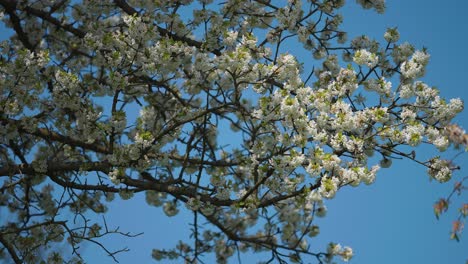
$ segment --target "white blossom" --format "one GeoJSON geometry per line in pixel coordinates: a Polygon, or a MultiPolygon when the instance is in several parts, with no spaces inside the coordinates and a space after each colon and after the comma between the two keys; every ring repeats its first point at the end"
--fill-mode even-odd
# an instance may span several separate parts
{"type": "Polygon", "coordinates": [[[388,28],[384,35],[385,40],[391,43],[397,42],[399,40],[400,36],[399,32],[398,32],[397,28],[388,28]]]}
{"type": "Polygon", "coordinates": [[[379,57],[373,53],[370,52],[364,49],[361,49],[357,51],[356,52],[353,59],[356,64],[360,65],[364,65],[370,68],[372,68],[376,66],[379,60],[379,57]]]}

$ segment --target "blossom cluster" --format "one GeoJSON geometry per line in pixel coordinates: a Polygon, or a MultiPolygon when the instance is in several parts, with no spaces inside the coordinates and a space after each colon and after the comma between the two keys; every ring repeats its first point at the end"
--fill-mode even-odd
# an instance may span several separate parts
{"type": "MultiPolygon", "coordinates": [[[[9,204],[9,210],[28,226],[36,226],[36,220],[59,219],[65,207],[77,216],[86,218],[89,213],[104,213],[116,194],[123,200],[131,199],[143,191],[148,205],[157,207],[170,218],[186,210],[193,215],[192,245],[183,241],[170,250],[155,249],[152,255],[155,260],[183,258],[188,262],[196,262],[204,253],[214,253],[218,262],[225,263],[238,251],[270,251],[279,262],[300,261],[312,256],[331,262],[335,256],[349,262],[353,255],[351,248],[333,242],[321,253],[310,241],[321,233],[315,219],[327,215],[327,200],[337,197],[341,189],[371,184],[377,180],[379,169],[390,167],[395,158],[407,158],[426,166],[430,176],[440,182],[450,181],[454,167],[448,160],[438,157],[423,161],[416,154],[417,146],[428,143],[442,152],[453,146],[467,146],[468,137],[462,128],[452,123],[453,118],[463,110],[463,102],[457,98],[449,100],[442,98],[437,89],[421,81],[430,57],[426,50],[417,50],[409,43],[399,43],[400,34],[396,28],[389,28],[384,34],[385,44],[364,35],[353,39],[346,45],[348,35],[339,27],[344,20],[339,11],[346,1],[308,1],[291,0],[286,2],[226,0],[221,4],[209,0],[161,1],[116,1],[106,4],[90,1],[53,6],[51,1],[40,1],[16,10],[21,23],[11,25],[17,36],[0,43],[0,138],[2,159],[0,166],[7,194],[0,193],[0,207],[9,204]],[[299,42],[310,57],[299,56],[296,51],[284,48],[288,41],[299,42]],[[21,35],[19,25],[32,34],[27,36],[21,35]],[[311,57],[319,62],[310,67],[311,57]],[[62,199],[54,197],[61,191],[62,199]]],[[[57,240],[66,236],[74,250],[82,240],[91,240],[111,232],[97,223],[86,222],[80,233],[53,230],[57,240]]],[[[20,253],[31,257],[30,263],[39,263],[40,254],[34,254],[41,242],[26,244],[30,231],[20,233],[21,241],[8,240],[20,253]]],[[[363,8],[384,12],[385,0],[357,0],[363,8]]],[[[50,259],[59,262],[63,256],[51,255],[50,259]]],[[[14,233],[7,225],[4,230],[14,233]]]]}

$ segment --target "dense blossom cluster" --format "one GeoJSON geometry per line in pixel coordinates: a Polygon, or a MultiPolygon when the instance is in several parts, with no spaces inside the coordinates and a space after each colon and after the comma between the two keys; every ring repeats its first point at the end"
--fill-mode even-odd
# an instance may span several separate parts
{"type": "MultiPolygon", "coordinates": [[[[116,194],[122,199],[131,199],[135,193],[144,192],[148,205],[160,207],[169,218],[186,209],[193,213],[192,244],[181,241],[174,249],[153,249],[152,256],[156,260],[181,258],[187,262],[199,261],[206,253],[214,253],[218,262],[224,263],[238,251],[270,252],[271,260],[332,262],[335,256],[347,261],[353,257],[352,248],[331,242],[323,251],[311,246],[310,240],[320,233],[314,218],[326,216],[326,199],[332,199],[343,187],[374,183],[380,168],[389,168],[394,158],[408,158],[426,167],[430,176],[442,183],[450,180],[454,167],[450,162],[438,157],[422,162],[406,149],[429,143],[442,152],[451,146],[467,145],[467,137],[463,130],[450,122],[464,108],[461,99],[444,100],[437,89],[419,80],[429,61],[429,54],[406,43],[400,44],[397,28],[390,28],[383,35],[383,43],[366,36],[355,37],[346,47],[347,34],[339,29],[343,18],[339,13],[343,0],[290,0],[282,6],[271,1],[205,0],[161,1],[75,1],[0,1],[1,21],[13,31],[11,38],[0,43],[0,204],[16,218],[14,222],[0,222],[0,257],[18,263],[59,263],[67,256],[59,254],[49,243],[69,242],[73,255],[71,261],[79,262],[79,245],[83,240],[94,242],[113,257],[121,251],[109,251],[98,239],[111,232],[130,236],[90,217],[90,213],[103,213],[116,194]],[[311,70],[295,52],[284,53],[282,46],[289,41],[300,43],[296,48],[316,59],[311,70]],[[60,213],[67,209],[84,221],[72,224],[60,213]]],[[[357,0],[362,7],[383,13],[385,0],[357,0]]]]}

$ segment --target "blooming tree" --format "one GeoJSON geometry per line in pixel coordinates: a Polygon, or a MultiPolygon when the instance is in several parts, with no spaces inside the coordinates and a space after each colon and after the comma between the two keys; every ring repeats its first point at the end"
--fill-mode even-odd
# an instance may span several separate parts
{"type": "MultiPolygon", "coordinates": [[[[0,43],[0,213],[10,215],[0,220],[0,259],[21,263],[81,262],[79,246],[85,241],[97,244],[112,257],[122,250],[112,251],[100,242],[103,236],[115,233],[132,237],[93,215],[106,213],[106,206],[117,195],[127,200],[137,193],[144,193],[148,205],[160,207],[169,218],[182,210],[192,211],[192,241],[182,241],[172,249],[154,249],[152,255],[155,260],[174,259],[195,262],[212,252],[221,264],[239,252],[269,252],[265,261],[288,262],[315,261],[322,264],[338,257],[346,261],[353,256],[352,248],[334,243],[319,249],[308,244],[320,232],[315,219],[326,215],[325,200],[332,199],[339,190],[373,183],[380,168],[390,167],[394,159],[407,158],[426,168],[429,176],[443,183],[450,179],[455,166],[439,156],[426,160],[419,160],[416,146],[429,143],[442,152],[452,145],[468,146],[465,132],[450,121],[464,108],[461,99],[442,99],[437,89],[419,80],[424,74],[430,57],[426,49],[417,49],[408,43],[400,43],[397,28],[388,28],[381,43],[365,35],[347,41],[347,34],[340,29],[343,18],[339,12],[345,0],[272,1],[268,0],[239,1],[185,0],[102,0],[96,1],[0,0],[1,21],[11,30],[11,38],[0,43]],[[67,243],[73,254],[67,257],[56,249],[60,243],[67,243]],[[311,56],[301,59],[293,54],[301,48],[311,56]]],[[[385,0],[357,0],[363,8],[384,12],[385,0]]]]}

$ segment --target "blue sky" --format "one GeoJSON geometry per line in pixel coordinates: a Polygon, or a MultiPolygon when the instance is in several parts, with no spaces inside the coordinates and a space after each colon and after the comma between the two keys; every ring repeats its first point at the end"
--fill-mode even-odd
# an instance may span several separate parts
{"type": "MultiPolygon", "coordinates": [[[[342,189],[333,200],[327,201],[328,212],[327,217],[320,219],[321,234],[311,244],[322,250],[328,242],[332,241],[351,246],[355,252],[355,257],[349,262],[358,264],[423,263],[464,263],[468,258],[468,234],[462,235],[460,243],[449,240],[449,232],[456,207],[462,202],[466,202],[467,194],[455,200],[449,213],[436,220],[433,213],[433,202],[449,193],[454,183],[440,184],[429,179],[424,168],[413,163],[404,161],[395,161],[391,169],[381,170],[374,185],[342,189]]],[[[399,0],[387,1],[387,13],[379,15],[372,11],[359,9],[353,1],[349,0],[349,5],[343,8],[344,18],[344,29],[349,32],[350,38],[364,34],[381,39],[387,27],[398,27],[401,35],[401,41],[408,41],[418,48],[427,47],[431,58],[424,81],[439,88],[443,96],[448,98],[459,97],[468,103],[466,63],[468,59],[466,47],[468,33],[466,11],[468,7],[468,1],[450,0],[442,1],[426,0],[399,0]]],[[[187,240],[192,214],[182,213],[172,218],[166,217],[160,209],[147,206],[142,195],[128,201],[120,201],[111,204],[106,219],[110,227],[119,226],[121,231],[146,232],[143,236],[135,238],[110,237],[106,242],[112,250],[126,245],[131,251],[117,256],[121,263],[151,263],[151,249],[156,247],[169,248],[179,240],[187,240]]],[[[83,248],[83,256],[91,263],[114,263],[96,246],[88,245],[83,248]]],[[[468,128],[468,110],[455,119],[461,125],[468,128]]],[[[454,160],[461,165],[468,165],[467,153],[454,160]]],[[[243,263],[256,263],[255,255],[243,257],[243,263]]],[[[468,174],[468,169],[464,168],[455,174],[455,179],[468,174]]],[[[433,154],[435,150],[431,148],[423,148],[423,154],[433,154]]],[[[453,157],[456,152],[446,152],[445,157],[453,157]]]]}

